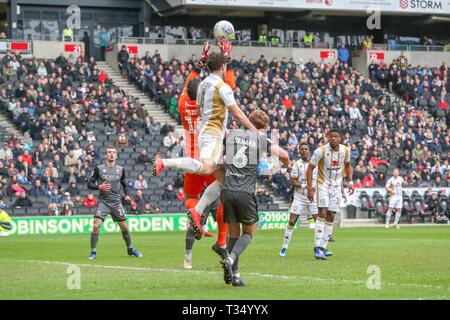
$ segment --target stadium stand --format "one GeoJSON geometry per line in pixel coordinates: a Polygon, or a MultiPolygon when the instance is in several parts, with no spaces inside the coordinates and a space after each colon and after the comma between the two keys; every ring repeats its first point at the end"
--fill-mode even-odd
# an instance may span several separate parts
{"type": "MultiPolygon", "coordinates": [[[[310,60],[306,62],[276,57],[269,61],[262,55],[258,59],[236,58],[231,62],[237,79],[236,99],[247,114],[259,107],[270,115],[272,129],[280,129],[279,144],[288,150],[292,161],[299,159],[298,141],[306,141],[314,149],[330,127],[340,128],[344,134],[343,143],[351,147],[352,163],[355,167],[355,186],[360,187],[383,187],[395,166],[399,168],[411,187],[446,187],[450,181],[448,154],[450,150],[450,133],[442,124],[449,126],[449,68],[445,65],[437,69],[410,65],[403,55],[389,65],[372,63],[369,67],[369,78],[364,77],[345,62],[332,64],[310,60]]],[[[142,188],[143,206],[145,212],[182,211],[183,207],[178,198],[174,203],[161,199],[169,183],[173,185],[175,192],[182,186],[180,173],[168,171],[162,178],[149,177],[149,160],[156,151],[165,154],[182,142],[169,125],[162,126],[151,119],[145,120],[147,115],[137,99],[114,84],[92,59],[88,61],[59,57],[55,60],[29,61],[8,54],[2,61],[4,87],[0,95],[3,111],[13,120],[30,143],[21,142],[18,136],[2,135],[2,140],[13,144],[0,150],[0,156],[11,148],[14,161],[2,159],[5,174],[0,190],[6,197],[7,205],[12,205],[20,193],[11,191],[11,177],[35,170],[44,177],[44,188],[47,193],[51,192],[47,182],[55,182],[61,193],[69,188],[71,174],[63,181],[62,177],[69,172],[71,157],[69,151],[72,147],[81,160],[77,160],[78,185],[72,187],[83,192],[76,196],[76,204],[87,195],[83,186],[94,163],[98,162],[106,146],[112,144],[120,145],[122,151],[119,163],[124,165],[129,173],[131,187],[135,185],[134,179],[142,172],[149,189],[142,188]],[[31,154],[31,165],[23,165],[30,156],[23,153],[24,148],[31,154]],[[17,60],[20,64],[11,70],[4,66],[15,65],[17,60]],[[117,140],[122,132],[125,141],[117,140]],[[51,161],[55,167],[48,168],[51,161]]],[[[142,58],[119,53],[122,75],[179,122],[179,116],[176,103],[186,77],[195,62],[195,55],[185,61],[176,57],[165,61],[159,54],[146,52],[142,58]]],[[[260,172],[268,168],[275,175],[260,177],[260,181],[272,190],[275,196],[282,196],[289,202],[291,190],[288,172],[274,168],[268,159],[261,163],[260,172]]],[[[384,215],[386,200],[381,195],[366,202],[368,212],[384,215]]],[[[264,209],[275,210],[279,207],[260,189],[258,194],[264,209]]],[[[41,205],[39,215],[48,211],[48,200],[41,196],[35,203],[41,205]]],[[[422,203],[412,201],[407,207],[411,215],[422,203]]],[[[34,180],[30,181],[19,184],[29,191],[34,180]]],[[[90,212],[89,208],[79,206],[79,213],[90,212]]],[[[230,129],[238,125],[230,121],[230,129]]]]}
{"type": "Polygon", "coordinates": [[[23,59],[18,55],[6,54],[2,60],[1,112],[14,122],[20,131],[6,131],[6,127],[1,127],[0,170],[1,181],[0,194],[13,215],[33,215],[64,214],[65,203],[76,208],[70,212],[81,214],[92,213],[92,202],[87,201],[88,192],[85,186],[93,168],[100,161],[107,146],[115,144],[120,152],[119,164],[124,166],[130,179],[130,185],[133,196],[137,186],[134,179],[143,173],[145,181],[153,188],[142,188],[145,212],[184,212],[184,205],[178,200],[170,202],[161,200],[161,192],[167,185],[180,183],[176,172],[168,172],[161,177],[149,177],[149,159],[139,155],[144,150],[150,154],[157,152],[164,153],[169,149],[163,146],[164,135],[174,129],[169,125],[161,125],[150,118],[137,97],[131,96],[121,88],[113,84],[108,75],[98,68],[94,60],[66,59],[62,55],[54,60],[46,59],[42,61],[23,59]],[[122,145],[118,139],[123,134],[130,144],[122,145]],[[16,69],[10,67],[11,61],[20,63],[16,69]]]}

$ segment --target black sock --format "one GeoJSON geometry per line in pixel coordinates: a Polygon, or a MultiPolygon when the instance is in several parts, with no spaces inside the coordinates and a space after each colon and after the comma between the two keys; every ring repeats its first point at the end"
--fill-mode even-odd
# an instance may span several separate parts
{"type": "MultiPolygon", "coordinates": [[[[233,249],[235,245],[239,238],[229,238],[227,242],[227,250],[230,254],[233,249]]],[[[234,262],[232,267],[233,271],[234,274],[238,272],[238,268],[239,258],[237,258],[234,262]]]]}
{"type": "Polygon", "coordinates": [[[195,236],[193,231],[191,227],[187,227],[189,228],[186,231],[185,246],[185,250],[187,251],[191,251],[193,247],[195,240],[195,236]]]}
{"type": "Polygon", "coordinates": [[[128,249],[132,249],[132,245],[131,238],[129,231],[122,231],[122,234],[123,238],[125,241],[127,248],[128,249]]]}
{"type": "Polygon", "coordinates": [[[91,235],[91,250],[92,252],[96,252],[96,249],[99,237],[99,233],[96,233],[96,234],[92,232],[91,235]]]}
{"type": "Polygon", "coordinates": [[[237,241],[233,248],[233,249],[230,254],[230,257],[234,260],[232,261],[236,261],[245,250],[251,241],[252,239],[251,235],[247,233],[245,233],[241,235],[241,236],[237,241]]]}

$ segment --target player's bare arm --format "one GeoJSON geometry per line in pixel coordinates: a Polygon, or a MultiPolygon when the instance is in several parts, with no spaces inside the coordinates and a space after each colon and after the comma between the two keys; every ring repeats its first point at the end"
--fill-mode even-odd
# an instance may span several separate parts
{"type": "Polygon", "coordinates": [[[241,108],[236,105],[232,105],[234,106],[229,107],[229,111],[233,114],[234,118],[242,125],[246,128],[255,132],[259,132],[255,127],[250,121],[243,111],[242,112],[241,108]]]}
{"type": "Polygon", "coordinates": [[[270,147],[270,150],[271,154],[276,156],[280,159],[282,163],[284,168],[290,168],[290,161],[289,154],[283,149],[277,145],[272,144],[270,147]]]}
{"type": "Polygon", "coordinates": [[[348,181],[348,185],[349,193],[350,195],[354,193],[355,189],[354,190],[353,175],[353,169],[350,162],[345,162],[344,165],[345,172],[346,174],[346,178],[348,181]]]}
{"type": "Polygon", "coordinates": [[[312,163],[311,162],[308,166],[307,173],[307,197],[312,203],[314,200],[314,195],[315,191],[313,187],[313,172],[316,166],[312,163]]]}

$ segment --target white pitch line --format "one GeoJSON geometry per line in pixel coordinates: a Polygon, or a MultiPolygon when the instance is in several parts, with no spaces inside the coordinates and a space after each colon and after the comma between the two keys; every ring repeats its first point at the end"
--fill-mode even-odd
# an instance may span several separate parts
{"type": "MultiPolygon", "coordinates": [[[[102,265],[80,263],[73,263],[57,261],[35,260],[24,260],[0,259],[0,261],[20,262],[24,263],[47,264],[62,265],[66,266],[75,265],[82,267],[86,267],[121,270],[134,271],[159,272],[176,273],[192,273],[204,275],[206,274],[213,275],[221,274],[221,272],[212,271],[190,270],[157,268],[137,267],[102,265]]],[[[245,275],[253,277],[272,279],[289,280],[301,280],[308,281],[325,282],[331,284],[347,284],[362,285],[366,283],[366,281],[360,280],[330,279],[316,277],[302,276],[280,275],[253,273],[245,273],[245,275]]],[[[438,286],[422,284],[405,284],[382,281],[381,285],[384,286],[405,287],[425,289],[443,290],[450,291],[450,286],[438,286]]]]}

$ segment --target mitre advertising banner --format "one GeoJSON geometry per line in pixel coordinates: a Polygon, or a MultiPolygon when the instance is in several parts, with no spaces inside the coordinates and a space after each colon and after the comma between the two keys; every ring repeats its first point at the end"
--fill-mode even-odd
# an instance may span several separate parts
{"type": "Polygon", "coordinates": [[[376,7],[385,12],[408,13],[419,13],[442,14],[450,15],[450,0],[185,0],[185,5],[211,5],[237,7],[254,7],[268,9],[268,8],[275,9],[313,9],[334,10],[357,11],[364,11],[376,7]]]}

